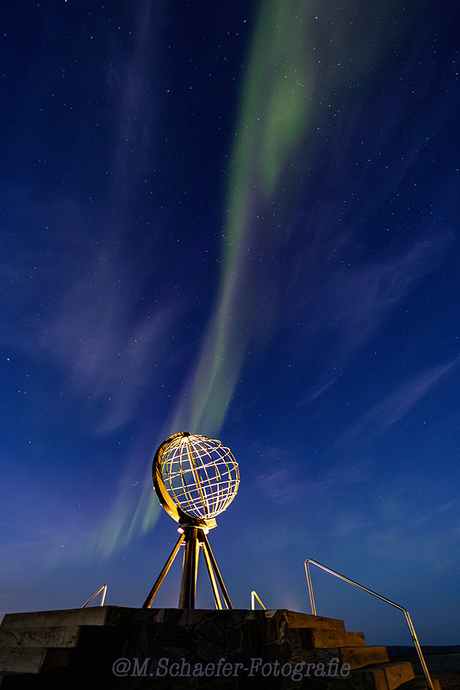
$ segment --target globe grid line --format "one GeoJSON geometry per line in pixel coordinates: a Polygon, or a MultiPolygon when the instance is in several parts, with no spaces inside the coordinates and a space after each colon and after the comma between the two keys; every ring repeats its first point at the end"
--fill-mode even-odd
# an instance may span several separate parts
{"type": "Polygon", "coordinates": [[[179,601],[179,608],[195,608],[195,601],[199,555],[202,549],[210,581],[216,609],[222,609],[219,588],[228,610],[233,608],[206,535],[217,524],[215,517],[225,511],[236,495],[240,483],[239,466],[230,450],[217,440],[201,435],[192,435],[188,432],[180,432],[171,436],[160,445],[154,456],[152,469],[154,488],[163,507],[178,524],[179,539],[144,603],[144,608],[150,608],[159,588],[182,546],[185,545],[179,601]]]}
{"type": "Polygon", "coordinates": [[[185,436],[173,439],[165,448],[161,461],[161,472],[166,490],[173,501],[186,513],[195,517],[207,519],[215,517],[226,509],[236,494],[239,484],[239,473],[238,466],[230,450],[217,441],[197,436],[185,436]]]}

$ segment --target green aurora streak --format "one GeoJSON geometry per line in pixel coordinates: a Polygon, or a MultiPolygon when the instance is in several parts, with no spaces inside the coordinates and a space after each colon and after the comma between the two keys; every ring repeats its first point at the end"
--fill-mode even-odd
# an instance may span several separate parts
{"type": "MultiPolygon", "coordinates": [[[[259,9],[244,82],[229,172],[227,214],[223,235],[221,276],[215,308],[209,322],[194,372],[182,389],[176,409],[165,426],[158,444],[173,433],[184,430],[213,436],[220,432],[247,353],[249,341],[267,330],[265,321],[259,329],[258,312],[263,306],[248,291],[252,266],[248,259],[255,232],[254,208],[269,207],[286,183],[280,184],[289,164],[307,137],[313,119],[315,124],[329,120],[338,92],[365,78],[392,43],[395,32],[394,14],[398,8],[398,0],[377,0],[372,6],[357,4],[355,8],[338,7],[332,0],[322,0],[321,6],[301,0],[263,0],[259,9]],[[319,66],[321,74],[321,98],[312,96],[314,71],[319,66]]],[[[160,512],[159,503],[151,487],[149,463],[146,485],[138,504],[134,509],[127,490],[121,489],[99,534],[100,551],[106,555],[154,527],[160,512]]],[[[270,229],[264,227],[264,240],[270,252],[282,236],[270,237],[270,229]]],[[[405,20],[410,21],[417,4],[409,2],[405,8],[405,20]]]]}
{"type": "MultiPolygon", "coordinates": [[[[175,412],[166,425],[160,442],[176,431],[183,430],[210,435],[218,434],[224,421],[244,360],[248,338],[238,313],[246,273],[249,269],[246,258],[251,229],[251,201],[268,202],[275,192],[279,176],[293,149],[302,137],[308,124],[308,90],[304,68],[307,37],[306,14],[299,0],[265,0],[260,7],[243,87],[236,133],[231,158],[227,196],[228,204],[222,248],[222,270],[218,295],[193,375],[184,388],[175,412]]],[[[145,533],[155,525],[160,511],[158,501],[148,481],[130,524],[131,509],[126,491],[119,493],[101,530],[100,551],[107,555],[139,534],[145,533]]]]}
{"type": "Polygon", "coordinates": [[[246,275],[250,269],[247,260],[251,231],[251,203],[268,203],[276,192],[280,175],[295,146],[302,138],[308,124],[308,97],[307,78],[304,70],[307,35],[306,19],[299,0],[267,0],[261,7],[243,89],[239,120],[232,153],[227,196],[228,206],[222,252],[223,267],[216,307],[210,322],[192,381],[187,387],[170,425],[170,431],[184,428],[197,433],[216,434],[221,429],[244,359],[248,336],[238,314],[246,275]]]}

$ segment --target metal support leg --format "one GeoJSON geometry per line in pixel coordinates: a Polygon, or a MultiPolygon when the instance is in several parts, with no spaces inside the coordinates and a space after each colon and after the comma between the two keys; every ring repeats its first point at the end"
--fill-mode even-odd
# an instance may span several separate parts
{"type": "Polygon", "coordinates": [[[150,608],[155,597],[179,550],[180,546],[185,542],[185,547],[182,570],[182,575],[179,602],[179,608],[193,609],[195,605],[198,566],[200,545],[202,547],[213,594],[216,610],[223,610],[218,588],[219,586],[226,605],[229,610],[233,608],[215,559],[210,547],[205,531],[201,528],[182,525],[184,531],[180,536],[163,569],[144,603],[143,608],[150,608]]]}
{"type": "Polygon", "coordinates": [[[150,608],[151,605],[156,594],[171,566],[179,550],[179,549],[185,538],[185,534],[181,534],[168,560],[143,605],[143,608],[150,608]]]}
{"type": "Polygon", "coordinates": [[[199,537],[202,548],[207,568],[212,590],[216,609],[218,610],[222,610],[222,606],[217,585],[209,553],[203,538],[204,534],[200,532],[199,537]]]}
{"type": "MultiPolygon", "coordinates": [[[[222,578],[215,559],[210,547],[209,542],[207,538],[205,533],[203,531],[201,538],[203,545],[203,549],[206,550],[216,577],[219,585],[226,604],[229,610],[233,608],[222,578]]],[[[211,582],[212,585],[212,579],[211,582]]]]}
{"type": "Polygon", "coordinates": [[[197,534],[198,529],[195,527],[185,527],[185,548],[179,602],[179,608],[189,609],[193,609],[195,605],[195,601],[197,577],[199,550],[199,542],[197,534]]]}

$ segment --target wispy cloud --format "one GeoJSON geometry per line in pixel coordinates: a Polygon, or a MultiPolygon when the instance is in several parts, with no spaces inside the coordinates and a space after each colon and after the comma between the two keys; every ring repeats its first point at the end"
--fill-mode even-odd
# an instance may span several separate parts
{"type": "Polygon", "coordinates": [[[400,519],[386,526],[376,526],[364,536],[367,548],[374,556],[386,559],[390,558],[395,562],[410,564],[421,563],[435,571],[449,570],[458,559],[457,554],[457,548],[459,524],[458,517],[458,499],[430,508],[423,506],[414,509],[413,504],[404,506],[400,519]],[[445,553],[451,551],[452,557],[446,559],[445,553]]]}
{"type": "Polygon", "coordinates": [[[342,232],[340,236],[329,232],[326,227],[336,219],[320,216],[306,219],[306,225],[312,224],[316,236],[302,245],[293,262],[288,293],[293,295],[292,309],[284,314],[283,318],[287,325],[289,320],[296,320],[303,328],[305,340],[318,340],[330,344],[339,358],[345,358],[370,338],[383,324],[394,306],[408,295],[415,286],[428,272],[435,270],[454,237],[448,229],[434,238],[422,237],[405,251],[396,251],[386,259],[374,262],[356,256],[358,243],[355,234],[352,230],[342,232]]]}
{"type": "Polygon", "coordinates": [[[94,401],[100,401],[108,411],[98,427],[98,433],[106,433],[124,424],[135,415],[140,398],[144,390],[154,383],[160,361],[167,366],[167,358],[162,354],[168,350],[167,341],[181,310],[174,305],[160,306],[149,314],[133,320],[131,312],[135,298],[129,284],[130,279],[125,266],[118,266],[108,254],[98,259],[94,268],[70,286],[50,321],[42,330],[40,345],[55,355],[64,367],[68,381],[77,390],[84,393],[94,401]]]}
{"type": "Polygon", "coordinates": [[[139,176],[145,175],[152,165],[152,154],[155,138],[155,133],[152,125],[155,115],[155,108],[152,88],[155,81],[155,69],[160,61],[152,62],[152,58],[155,51],[155,22],[158,18],[159,7],[155,4],[155,14],[153,10],[153,2],[146,0],[141,5],[134,20],[135,28],[131,36],[132,41],[129,51],[117,44],[112,60],[107,67],[107,76],[111,97],[115,102],[118,131],[117,144],[112,166],[112,173],[115,189],[118,196],[117,203],[130,197],[135,193],[136,188],[133,184],[139,176]]]}
{"type": "Polygon", "coordinates": [[[0,275],[0,291],[2,302],[2,325],[0,331],[0,342],[21,349],[38,362],[52,362],[63,375],[69,391],[85,398],[91,404],[98,403],[97,433],[104,434],[118,429],[135,416],[144,392],[169,370],[180,351],[171,340],[179,320],[187,309],[187,300],[168,299],[167,284],[158,289],[158,300],[150,295],[148,312],[143,306],[144,283],[139,271],[123,252],[123,241],[113,243],[109,231],[104,232],[110,221],[90,216],[73,200],[62,197],[58,202],[37,204],[27,190],[3,190],[8,197],[9,214],[16,229],[2,236],[4,258],[0,275]],[[46,236],[31,236],[28,228],[48,224],[46,236]]]}
{"type": "Polygon", "coordinates": [[[335,444],[336,449],[350,442],[363,437],[376,437],[383,433],[412,411],[419,401],[440,383],[442,379],[455,371],[460,363],[460,354],[451,362],[445,365],[438,365],[416,375],[406,382],[395,391],[369,410],[358,422],[344,433],[335,444]]]}
{"type": "Polygon", "coordinates": [[[311,509],[315,509],[327,498],[328,502],[332,499],[336,492],[342,490],[344,486],[350,486],[365,483],[373,476],[374,468],[372,461],[364,459],[324,468],[315,478],[306,478],[308,463],[306,458],[304,463],[286,463],[269,461],[263,472],[257,476],[256,481],[259,488],[269,499],[277,503],[294,505],[301,501],[310,505],[311,509]]]}
{"type": "MultiPolygon", "coordinates": [[[[132,246],[132,208],[127,213],[126,206],[135,204],[139,189],[151,164],[156,133],[153,128],[155,71],[150,68],[155,48],[155,24],[160,10],[147,0],[135,11],[128,44],[115,46],[112,62],[106,66],[108,102],[112,117],[119,127],[114,137],[112,161],[107,163],[108,204],[102,199],[95,205],[56,191],[38,200],[32,188],[1,185],[0,194],[8,219],[8,230],[2,234],[0,249],[0,296],[2,311],[0,341],[26,351],[32,358],[54,362],[64,375],[66,386],[92,404],[97,402],[100,412],[95,423],[96,434],[105,434],[120,428],[136,415],[143,393],[154,384],[161,369],[163,375],[178,352],[170,341],[187,302],[168,299],[168,286],[158,287],[158,299],[149,294],[149,311],[143,308],[145,283],[155,267],[150,254],[150,265],[141,268],[125,249],[132,246]]],[[[137,246],[138,252],[150,252],[163,228],[151,218],[137,246]]]]}

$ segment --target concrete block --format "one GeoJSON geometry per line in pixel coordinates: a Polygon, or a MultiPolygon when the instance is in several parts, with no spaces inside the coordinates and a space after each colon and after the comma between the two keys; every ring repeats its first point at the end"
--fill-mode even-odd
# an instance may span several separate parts
{"type": "Polygon", "coordinates": [[[411,662],[392,663],[371,666],[362,670],[362,686],[363,690],[394,690],[403,684],[411,680],[415,677],[411,662]]]}
{"type": "Polygon", "coordinates": [[[18,628],[26,628],[61,627],[77,625],[105,625],[111,607],[89,607],[82,609],[75,609],[52,611],[31,612],[25,613],[5,614],[4,618],[0,627],[9,629],[18,628]]]}
{"type": "Polygon", "coordinates": [[[62,648],[73,647],[76,645],[80,628],[76,626],[56,626],[23,628],[18,627],[9,629],[2,626],[0,628],[0,648],[48,648],[53,647],[62,648]]]}
{"type": "Polygon", "coordinates": [[[312,648],[329,648],[354,646],[365,646],[364,633],[355,633],[324,629],[316,629],[312,628],[310,631],[311,641],[312,648]]]}
{"type": "Polygon", "coordinates": [[[386,663],[390,661],[387,652],[386,647],[380,646],[361,646],[359,647],[346,647],[340,648],[339,653],[340,659],[342,664],[348,663],[352,669],[357,669],[365,666],[386,663]]]}
{"type": "Polygon", "coordinates": [[[289,628],[306,628],[325,629],[341,631],[345,632],[345,626],[343,620],[328,618],[286,610],[286,619],[289,628]]]}
{"type": "Polygon", "coordinates": [[[46,651],[45,649],[35,648],[4,648],[0,650],[0,672],[5,673],[24,673],[37,674],[40,670],[46,651]]]}

